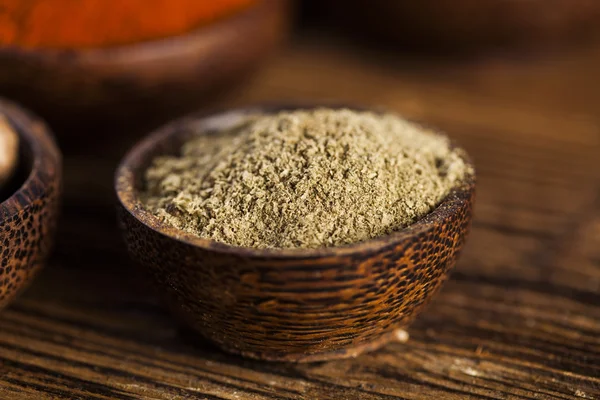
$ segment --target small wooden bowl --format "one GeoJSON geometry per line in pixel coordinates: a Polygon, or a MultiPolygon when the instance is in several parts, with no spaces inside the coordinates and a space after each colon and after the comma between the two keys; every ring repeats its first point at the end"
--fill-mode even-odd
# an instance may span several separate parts
{"type": "MultiPolygon", "coordinates": [[[[47,118],[51,126],[61,126],[59,136],[65,131],[73,131],[80,135],[99,125],[110,125],[116,121],[136,126],[141,121],[163,121],[198,108],[200,104],[241,79],[274,49],[287,32],[289,23],[289,0],[259,0],[257,4],[210,25],[204,26],[188,34],[151,41],[105,48],[74,50],[28,49],[12,47],[0,47],[0,92],[47,118]]],[[[110,135],[111,130],[107,129],[104,135],[110,135]]]]}
{"type": "Polygon", "coordinates": [[[176,153],[193,130],[212,134],[227,128],[251,112],[275,112],[289,107],[235,109],[214,115],[184,118],[160,129],[135,146],[123,160],[116,173],[116,191],[120,201],[119,214],[120,223],[130,254],[148,272],[173,313],[202,335],[228,351],[254,358],[269,360],[303,362],[355,356],[364,351],[375,349],[394,337],[395,329],[406,326],[438,290],[456,261],[470,226],[475,183],[474,176],[467,178],[462,186],[457,188],[430,214],[407,228],[385,237],[343,247],[312,249],[256,249],[235,247],[196,237],[165,224],[144,208],[138,196],[144,184],[143,173],[156,155],[176,153]]]}
{"type": "Polygon", "coordinates": [[[45,262],[51,248],[55,231],[61,191],[61,156],[52,136],[42,121],[10,102],[0,99],[0,112],[6,116],[9,123],[20,136],[20,160],[16,175],[7,187],[1,188],[2,196],[11,196],[0,198],[0,296],[0,309],[10,303],[20,291],[28,285],[45,262]]]}

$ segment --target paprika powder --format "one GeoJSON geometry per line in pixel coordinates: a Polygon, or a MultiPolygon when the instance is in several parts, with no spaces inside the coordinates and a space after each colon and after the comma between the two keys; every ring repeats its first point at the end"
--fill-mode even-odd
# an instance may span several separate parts
{"type": "Polygon", "coordinates": [[[28,48],[77,49],[117,46],[183,34],[201,26],[206,25],[244,9],[258,0],[91,0],[0,0],[0,46],[12,46],[28,48]]]}

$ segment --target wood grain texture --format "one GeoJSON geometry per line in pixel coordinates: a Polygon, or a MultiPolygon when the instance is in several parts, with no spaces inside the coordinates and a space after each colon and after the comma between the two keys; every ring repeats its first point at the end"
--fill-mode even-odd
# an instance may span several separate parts
{"type": "Polygon", "coordinates": [[[116,229],[111,185],[114,168],[126,148],[136,140],[131,136],[74,149],[65,159],[66,206],[51,267],[44,270],[31,289],[0,315],[0,398],[21,399],[81,398],[166,399],[592,399],[600,398],[600,173],[596,165],[600,148],[600,84],[596,78],[600,65],[599,49],[578,50],[536,58],[480,60],[476,62],[431,62],[391,57],[319,38],[301,40],[277,58],[234,98],[228,99],[227,105],[270,100],[327,99],[384,105],[415,119],[427,121],[456,137],[474,158],[478,171],[478,197],[472,233],[456,270],[435,301],[409,328],[410,340],[354,359],[296,365],[252,361],[225,354],[181,330],[133,271],[116,229]]]}

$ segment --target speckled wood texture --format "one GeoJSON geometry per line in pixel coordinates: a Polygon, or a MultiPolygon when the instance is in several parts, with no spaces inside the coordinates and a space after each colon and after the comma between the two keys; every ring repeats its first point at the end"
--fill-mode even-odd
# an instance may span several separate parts
{"type": "MultiPolygon", "coordinates": [[[[406,327],[438,291],[456,262],[470,228],[475,189],[475,176],[469,176],[431,213],[409,227],[385,237],[338,248],[264,250],[233,247],[193,236],[166,225],[144,209],[137,196],[143,186],[142,173],[156,155],[174,153],[192,130],[215,132],[237,118],[258,109],[232,110],[209,118],[191,117],[168,125],[138,144],[125,158],[117,172],[116,187],[120,202],[119,215],[120,223],[130,254],[149,275],[168,306],[177,317],[203,336],[228,351],[259,359],[300,362],[349,357],[377,348],[393,338],[396,329],[406,327]]],[[[290,107],[261,110],[268,113],[290,107]]]]}
{"type": "Polygon", "coordinates": [[[4,308],[28,285],[45,262],[51,248],[56,227],[61,189],[61,155],[50,133],[44,123],[31,114],[8,101],[0,99],[0,113],[4,114],[11,126],[20,136],[20,159],[19,172],[15,178],[20,181],[13,182],[15,189],[3,194],[9,197],[0,198],[0,272],[0,308],[4,308]]]}

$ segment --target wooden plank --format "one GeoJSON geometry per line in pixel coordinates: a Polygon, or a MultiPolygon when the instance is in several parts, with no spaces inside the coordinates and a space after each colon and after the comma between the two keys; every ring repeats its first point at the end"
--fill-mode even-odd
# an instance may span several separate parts
{"type": "Polygon", "coordinates": [[[299,365],[257,362],[227,355],[178,326],[156,300],[127,258],[113,219],[112,173],[117,160],[140,132],[111,141],[101,139],[97,146],[72,148],[65,159],[66,183],[65,210],[53,261],[21,299],[0,315],[0,398],[21,399],[71,398],[198,399],[600,399],[600,170],[596,167],[600,146],[600,95],[600,83],[595,78],[600,54],[589,49],[539,60],[494,60],[441,65],[430,61],[390,58],[377,53],[309,39],[300,41],[279,55],[227,104],[237,104],[274,99],[315,99],[344,100],[383,105],[443,129],[468,149],[478,165],[478,200],[472,234],[457,269],[436,300],[409,329],[410,340],[355,359],[299,365]]]}

